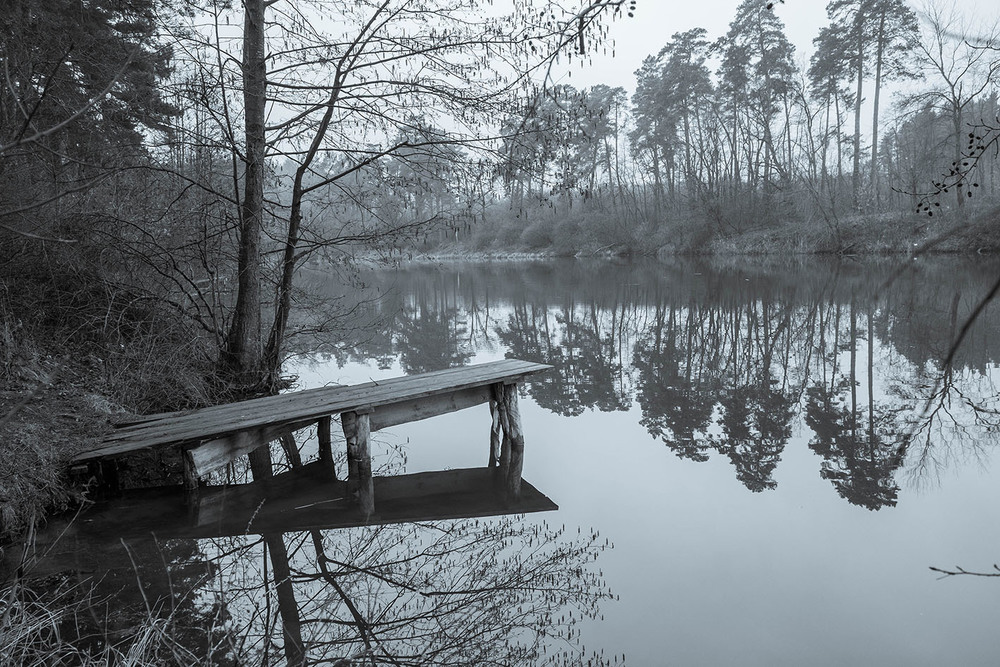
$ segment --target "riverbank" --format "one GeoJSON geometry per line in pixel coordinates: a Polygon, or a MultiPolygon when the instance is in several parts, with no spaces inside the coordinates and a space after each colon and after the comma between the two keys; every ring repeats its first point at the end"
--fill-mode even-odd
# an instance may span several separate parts
{"type": "Polygon", "coordinates": [[[509,221],[493,223],[494,229],[475,231],[468,237],[402,255],[402,263],[488,260],[520,261],[560,257],[617,257],[628,256],[669,257],[683,255],[728,256],[773,255],[905,255],[917,252],[980,254],[1000,252],[1000,208],[983,208],[962,219],[952,215],[875,214],[793,220],[769,225],[735,227],[709,221],[679,220],[627,228],[623,226],[599,235],[575,225],[536,220],[519,235],[508,228],[509,221]]]}
{"type": "Polygon", "coordinates": [[[0,437],[5,445],[0,448],[0,548],[52,514],[82,502],[86,490],[70,483],[67,473],[68,463],[76,453],[96,446],[116,421],[126,416],[181,409],[211,401],[202,337],[173,318],[162,317],[154,307],[142,314],[143,322],[126,321],[111,303],[86,303],[86,309],[54,292],[42,301],[43,287],[23,280],[15,288],[9,283],[3,286],[0,304],[0,437]]]}
{"type": "Polygon", "coordinates": [[[71,504],[82,500],[82,493],[70,487],[63,474],[68,460],[77,452],[95,445],[109,426],[110,419],[121,410],[94,386],[97,372],[71,355],[56,356],[46,353],[42,358],[19,358],[8,364],[0,380],[0,436],[5,444],[0,450],[0,538],[9,541],[52,512],[65,509],[71,504]]]}

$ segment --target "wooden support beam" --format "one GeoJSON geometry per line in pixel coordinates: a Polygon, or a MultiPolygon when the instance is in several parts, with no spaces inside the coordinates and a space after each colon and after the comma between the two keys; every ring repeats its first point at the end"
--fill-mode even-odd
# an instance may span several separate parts
{"type": "Polygon", "coordinates": [[[347,443],[348,469],[348,487],[351,493],[357,495],[357,501],[363,515],[370,516],[374,511],[374,491],[371,464],[369,439],[370,433],[370,417],[368,413],[360,414],[356,412],[346,412],[341,415],[342,424],[347,443]]]}
{"type": "Polygon", "coordinates": [[[498,387],[500,392],[504,386],[501,384],[491,388],[491,396],[489,404],[491,415],[490,447],[489,456],[489,467],[494,468],[499,465],[502,437],[500,417],[498,403],[498,387]]]}
{"type": "Polygon", "coordinates": [[[119,494],[120,490],[120,486],[118,474],[118,461],[114,459],[105,459],[93,462],[90,466],[90,471],[96,481],[98,492],[107,497],[112,497],[119,494]]]}
{"type": "Polygon", "coordinates": [[[486,403],[491,399],[490,386],[480,386],[379,406],[375,408],[370,417],[371,432],[392,426],[417,421],[486,403]]]}
{"type": "Polygon", "coordinates": [[[521,479],[523,464],[524,441],[518,404],[517,385],[498,385],[496,388],[500,396],[498,402],[500,420],[503,431],[499,468],[503,487],[508,499],[515,500],[520,496],[521,479]]]}
{"type": "Polygon", "coordinates": [[[332,480],[337,481],[336,472],[331,442],[331,425],[332,419],[329,415],[319,419],[317,426],[317,431],[319,454],[319,458],[325,470],[328,470],[332,480]]]}
{"type": "Polygon", "coordinates": [[[254,481],[261,482],[266,482],[274,476],[272,458],[270,453],[269,444],[266,442],[248,453],[248,457],[254,481]]]}
{"type": "Polygon", "coordinates": [[[183,463],[183,472],[185,495],[185,501],[189,510],[194,510],[198,507],[199,501],[200,482],[194,462],[189,449],[185,449],[181,452],[183,463]]]}
{"type": "Polygon", "coordinates": [[[510,440],[507,434],[509,433],[509,416],[506,407],[505,398],[507,387],[501,383],[494,386],[494,391],[496,398],[498,420],[501,428],[500,443],[500,447],[498,457],[498,466],[501,479],[504,479],[509,468],[510,460],[510,440]]]}

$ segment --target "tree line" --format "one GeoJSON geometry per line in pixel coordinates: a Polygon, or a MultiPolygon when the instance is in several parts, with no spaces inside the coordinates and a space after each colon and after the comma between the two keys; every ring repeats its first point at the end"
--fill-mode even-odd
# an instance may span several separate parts
{"type": "Polygon", "coordinates": [[[532,130],[505,143],[501,203],[508,206],[505,225],[483,245],[580,250],[579,234],[590,235],[591,246],[670,245],[670,236],[688,235],[687,248],[696,247],[706,238],[733,236],[793,219],[826,230],[831,251],[848,248],[857,216],[933,214],[947,210],[957,220],[965,219],[968,200],[977,192],[985,202],[996,201],[998,173],[997,148],[1000,59],[998,26],[961,15],[955,7],[929,1],[917,12],[901,0],[832,0],[827,7],[827,23],[813,41],[814,50],[807,66],[801,67],[779,16],[763,2],[743,0],[725,35],[713,40],[702,27],[673,34],[659,52],[646,58],[638,70],[631,99],[624,89],[600,85],[580,90],[564,84],[539,93],[509,123],[532,130]]]}

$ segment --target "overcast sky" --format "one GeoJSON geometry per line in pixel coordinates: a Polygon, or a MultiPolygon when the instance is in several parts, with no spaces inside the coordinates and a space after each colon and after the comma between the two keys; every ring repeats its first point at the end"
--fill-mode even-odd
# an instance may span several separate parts
{"type": "MultiPolygon", "coordinates": [[[[714,40],[726,33],[740,0],[637,0],[635,16],[631,18],[624,16],[610,25],[610,34],[615,44],[615,57],[595,57],[592,66],[565,68],[572,74],[560,81],[581,88],[600,83],[624,87],[631,92],[634,88],[634,74],[646,56],[656,54],[669,40],[672,34],[698,27],[707,29],[709,39],[714,40]]],[[[812,40],[826,21],[826,0],[786,0],[785,4],[777,4],[774,10],[785,24],[787,35],[796,48],[796,63],[807,66],[812,50],[812,40]]],[[[955,0],[956,5],[968,16],[997,15],[996,1],[955,0]]],[[[916,9],[922,5],[923,0],[908,3],[916,9]]],[[[935,0],[942,3],[949,3],[953,0],[935,0]]]]}

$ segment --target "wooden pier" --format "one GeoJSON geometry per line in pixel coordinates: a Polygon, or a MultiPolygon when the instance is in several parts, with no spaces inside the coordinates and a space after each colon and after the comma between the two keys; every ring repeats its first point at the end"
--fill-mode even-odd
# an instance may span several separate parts
{"type": "MultiPolygon", "coordinates": [[[[524,441],[517,399],[517,385],[526,377],[552,368],[542,364],[509,359],[493,362],[348,386],[334,386],[277,395],[190,411],[155,415],[121,425],[98,448],[75,456],[73,466],[86,466],[109,489],[117,486],[117,459],[146,449],[179,448],[183,457],[185,485],[189,502],[197,503],[204,486],[202,478],[227,466],[241,456],[249,454],[255,478],[271,476],[269,443],[279,439],[298,456],[293,434],[300,429],[317,426],[320,460],[310,468],[343,489],[361,518],[372,518],[380,495],[397,502],[406,484],[376,481],[372,474],[369,444],[370,433],[388,427],[439,415],[489,402],[491,418],[487,463],[492,481],[509,503],[517,504],[522,494],[522,469],[524,441]],[[339,414],[346,441],[348,474],[344,483],[337,481],[331,443],[331,423],[339,414]]],[[[463,483],[486,478],[465,475],[463,483]]],[[[389,514],[404,516],[397,508],[389,514]]]]}

